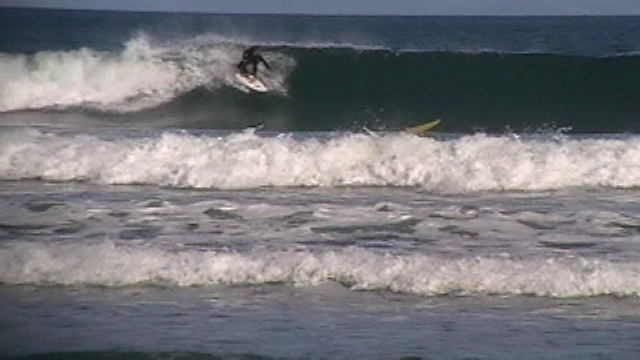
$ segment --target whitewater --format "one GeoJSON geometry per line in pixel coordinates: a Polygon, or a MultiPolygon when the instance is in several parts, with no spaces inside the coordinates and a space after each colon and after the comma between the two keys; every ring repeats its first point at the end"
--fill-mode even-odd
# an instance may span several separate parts
{"type": "MultiPolygon", "coordinates": [[[[4,54],[0,62],[1,88],[0,111],[6,112],[11,111],[50,108],[60,109],[82,108],[108,112],[133,112],[155,107],[202,86],[212,90],[224,85],[240,88],[235,80],[233,72],[229,71],[237,61],[236,53],[241,51],[241,44],[227,43],[223,40],[209,37],[198,38],[179,44],[153,45],[146,34],[138,34],[124,44],[124,49],[117,53],[96,51],[89,48],[67,51],[42,51],[32,55],[4,54]]],[[[264,81],[277,91],[286,91],[279,86],[292,60],[282,59],[283,74],[273,75],[264,81]]]]}
{"type": "Polygon", "coordinates": [[[415,187],[422,191],[445,193],[464,193],[482,191],[527,191],[610,188],[633,189],[640,186],[640,139],[634,135],[615,138],[574,138],[563,135],[542,135],[525,138],[513,135],[489,136],[484,134],[452,137],[422,138],[403,133],[378,135],[352,134],[326,134],[320,137],[314,135],[270,134],[263,136],[250,129],[237,134],[191,134],[187,132],[163,132],[121,137],[50,132],[34,129],[3,131],[0,149],[0,180],[82,181],[108,185],[128,185],[141,184],[184,188],[223,189],[252,189],[264,187],[341,187],[355,186],[415,187]]]}
{"type": "Polygon", "coordinates": [[[11,36],[0,44],[0,328],[0,358],[171,358],[634,358],[640,338],[640,201],[640,141],[638,89],[638,18],[335,17],[127,13],[2,9],[0,16],[11,36]],[[246,47],[258,43],[271,69],[258,72],[271,91],[265,94],[250,93],[235,81],[235,65],[246,47]],[[439,118],[443,122],[425,137],[405,133],[403,129],[439,118]]]}

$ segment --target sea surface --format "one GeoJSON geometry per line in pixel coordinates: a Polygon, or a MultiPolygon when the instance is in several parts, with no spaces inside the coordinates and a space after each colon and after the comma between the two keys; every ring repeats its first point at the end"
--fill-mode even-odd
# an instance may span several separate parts
{"type": "Polygon", "coordinates": [[[224,15],[0,9],[0,246],[0,357],[18,359],[314,359],[514,359],[637,359],[640,341],[640,17],[351,17],[264,15],[224,15]],[[258,44],[271,69],[258,73],[270,89],[267,94],[251,93],[235,81],[234,67],[246,47],[258,44]],[[443,122],[426,137],[411,136],[402,129],[438,118],[443,122]]]}

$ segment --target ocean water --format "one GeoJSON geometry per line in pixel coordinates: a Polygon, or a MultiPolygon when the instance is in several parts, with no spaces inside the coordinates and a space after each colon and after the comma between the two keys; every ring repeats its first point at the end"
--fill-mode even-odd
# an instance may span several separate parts
{"type": "Polygon", "coordinates": [[[0,142],[0,357],[22,359],[412,358],[457,359],[636,358],[640,345],[640,135],[640,17],[357,17],[128,13],[2,9],[0,16],[0,142]],[[250,93],[235,82],[234,67],[245,47],[258,43],[272,70],[259,73],[271,91],[263,94],[250,93]],[[400,130],[437,118],[443,121],[428,137],[416,137],[400,130]]]}

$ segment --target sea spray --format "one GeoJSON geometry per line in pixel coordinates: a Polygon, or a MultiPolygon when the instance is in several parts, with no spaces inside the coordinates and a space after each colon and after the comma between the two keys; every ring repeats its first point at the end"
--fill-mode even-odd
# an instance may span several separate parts
{"type": "MultiPolygon", "coordinates": [[[[75,109],[82,108],[97,111],[123,113],[136,112],[156,107],[200,87],[213,91],[223,86],[237,86],[233,76],[240,46],[226,43],[210,43],[205,46],[188,41],[158,45],[141,32],[126,42],[121,52],[96,51],[89,48],[66,51],[42,51],[32,55],[18,54],[0,54],[0,112],[41,109],[75,109]]],[[[289,58],[282,56],[273,56],[274,71],[265,78],[265,82],[276,92],[286,93],[283,76],[295,65],[289,58]]]]}

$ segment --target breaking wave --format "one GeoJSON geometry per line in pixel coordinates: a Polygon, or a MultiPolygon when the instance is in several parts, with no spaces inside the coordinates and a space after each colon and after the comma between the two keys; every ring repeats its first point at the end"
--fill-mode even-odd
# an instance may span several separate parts
{"type": "Polygon", "coordinates": [[[276,283],[287,283],[302,286],[313,286],[329,281],[335,281],[356,290],[383,290],[428,296],[455,294],[474,294],[529,295],[559,297],[584,297],[605,295],[636,296],[640,293],[637,278],[640,273],[640,266],[636,263],[619,263],[575,257],[542,259],[494,258],[448,258],[425,255],[404,255],[382,254],[358,248],[316,253],[305,251],[238,253],[172,251],[126,246],[107,241],[93,244],[66,244],[18,243],[5,245],[0,250],[0,283],[9,284],[92,286],[165,285],[180,286],[208,286],[221,284],[242,285],[256,285],[276,283]]]}
{"type": "Polygon", "coordinates": [[[251,131],[224,135],[192,134],[185,132],[162,132],[155,135],[141,135],[127,138],[42,132],[34,130],[16,130],[0,133],[0,180],[40,179],[50,181],[84,181],[103,184],[145,184],[187,188],[244,189],[264,187],[411,186],[437,192],[511,191],[535,191],[587,187],[640,188],[640,139],[636,137],[605,138],[535,137],[525,139],[515,136],[492,136],[481,134],[448,139],[424,138],[398,133],[379,136],[347,133],[328,136],[259,135],[251,131]]]}
{"type": "Polygon", "coordinates": [[[381,48],[339,44],[266,44],[262,50],[274,71],[261,71],[261,77],[271,90],[269,94],[250,94],[236,82],[234,66],[246,44],[237,40],[211,35],[200,35],[188,39],[161,42],[140,34],[129,40],[121,51],[99,51],[88,48],[64,51],[43,51],[32,54],[0,54],[0,112],[42,111],[87,112],[125,116],[120,122],[164,118],[162,123],[181,127],[185,125],[216,129],[232,127],[233,123],[263,122],[277,131],[325,131],[351,129],[363,126],[394,129],[439,117],[446,119],[443,131],[468,133],[476,131],[501,132],[508,128],[522,130],[551,126],[571,127],[576,133],[619,133],[640,131],[636,89],[640,88],[639,57],[632,54],[602,57],[584,57],[560,54],[480,52],[398,51],[381,48]]]}
{"type": "MultiPolygon", "coordinates": [[[[155,45],[145,34],[140,34],[127,42],[121,52],[103,52],[85,48],[69,51],[43,51],[32,55],[20,54],[0,54],[0,112],[41,109],[86,109],[107,112],[138,112],[170,102],[198,88],[205,88],[212,92],[224,86],[237,87],[233,70],[242,48],[238,45],[199,38],[185,42],[166,45],[155,45]]],[[[292,60],[282,57],[278,63],[282,73],[273,72],[267,80],[271,87],[283,92],[282,79],[292,65],[292,60]]]]}

